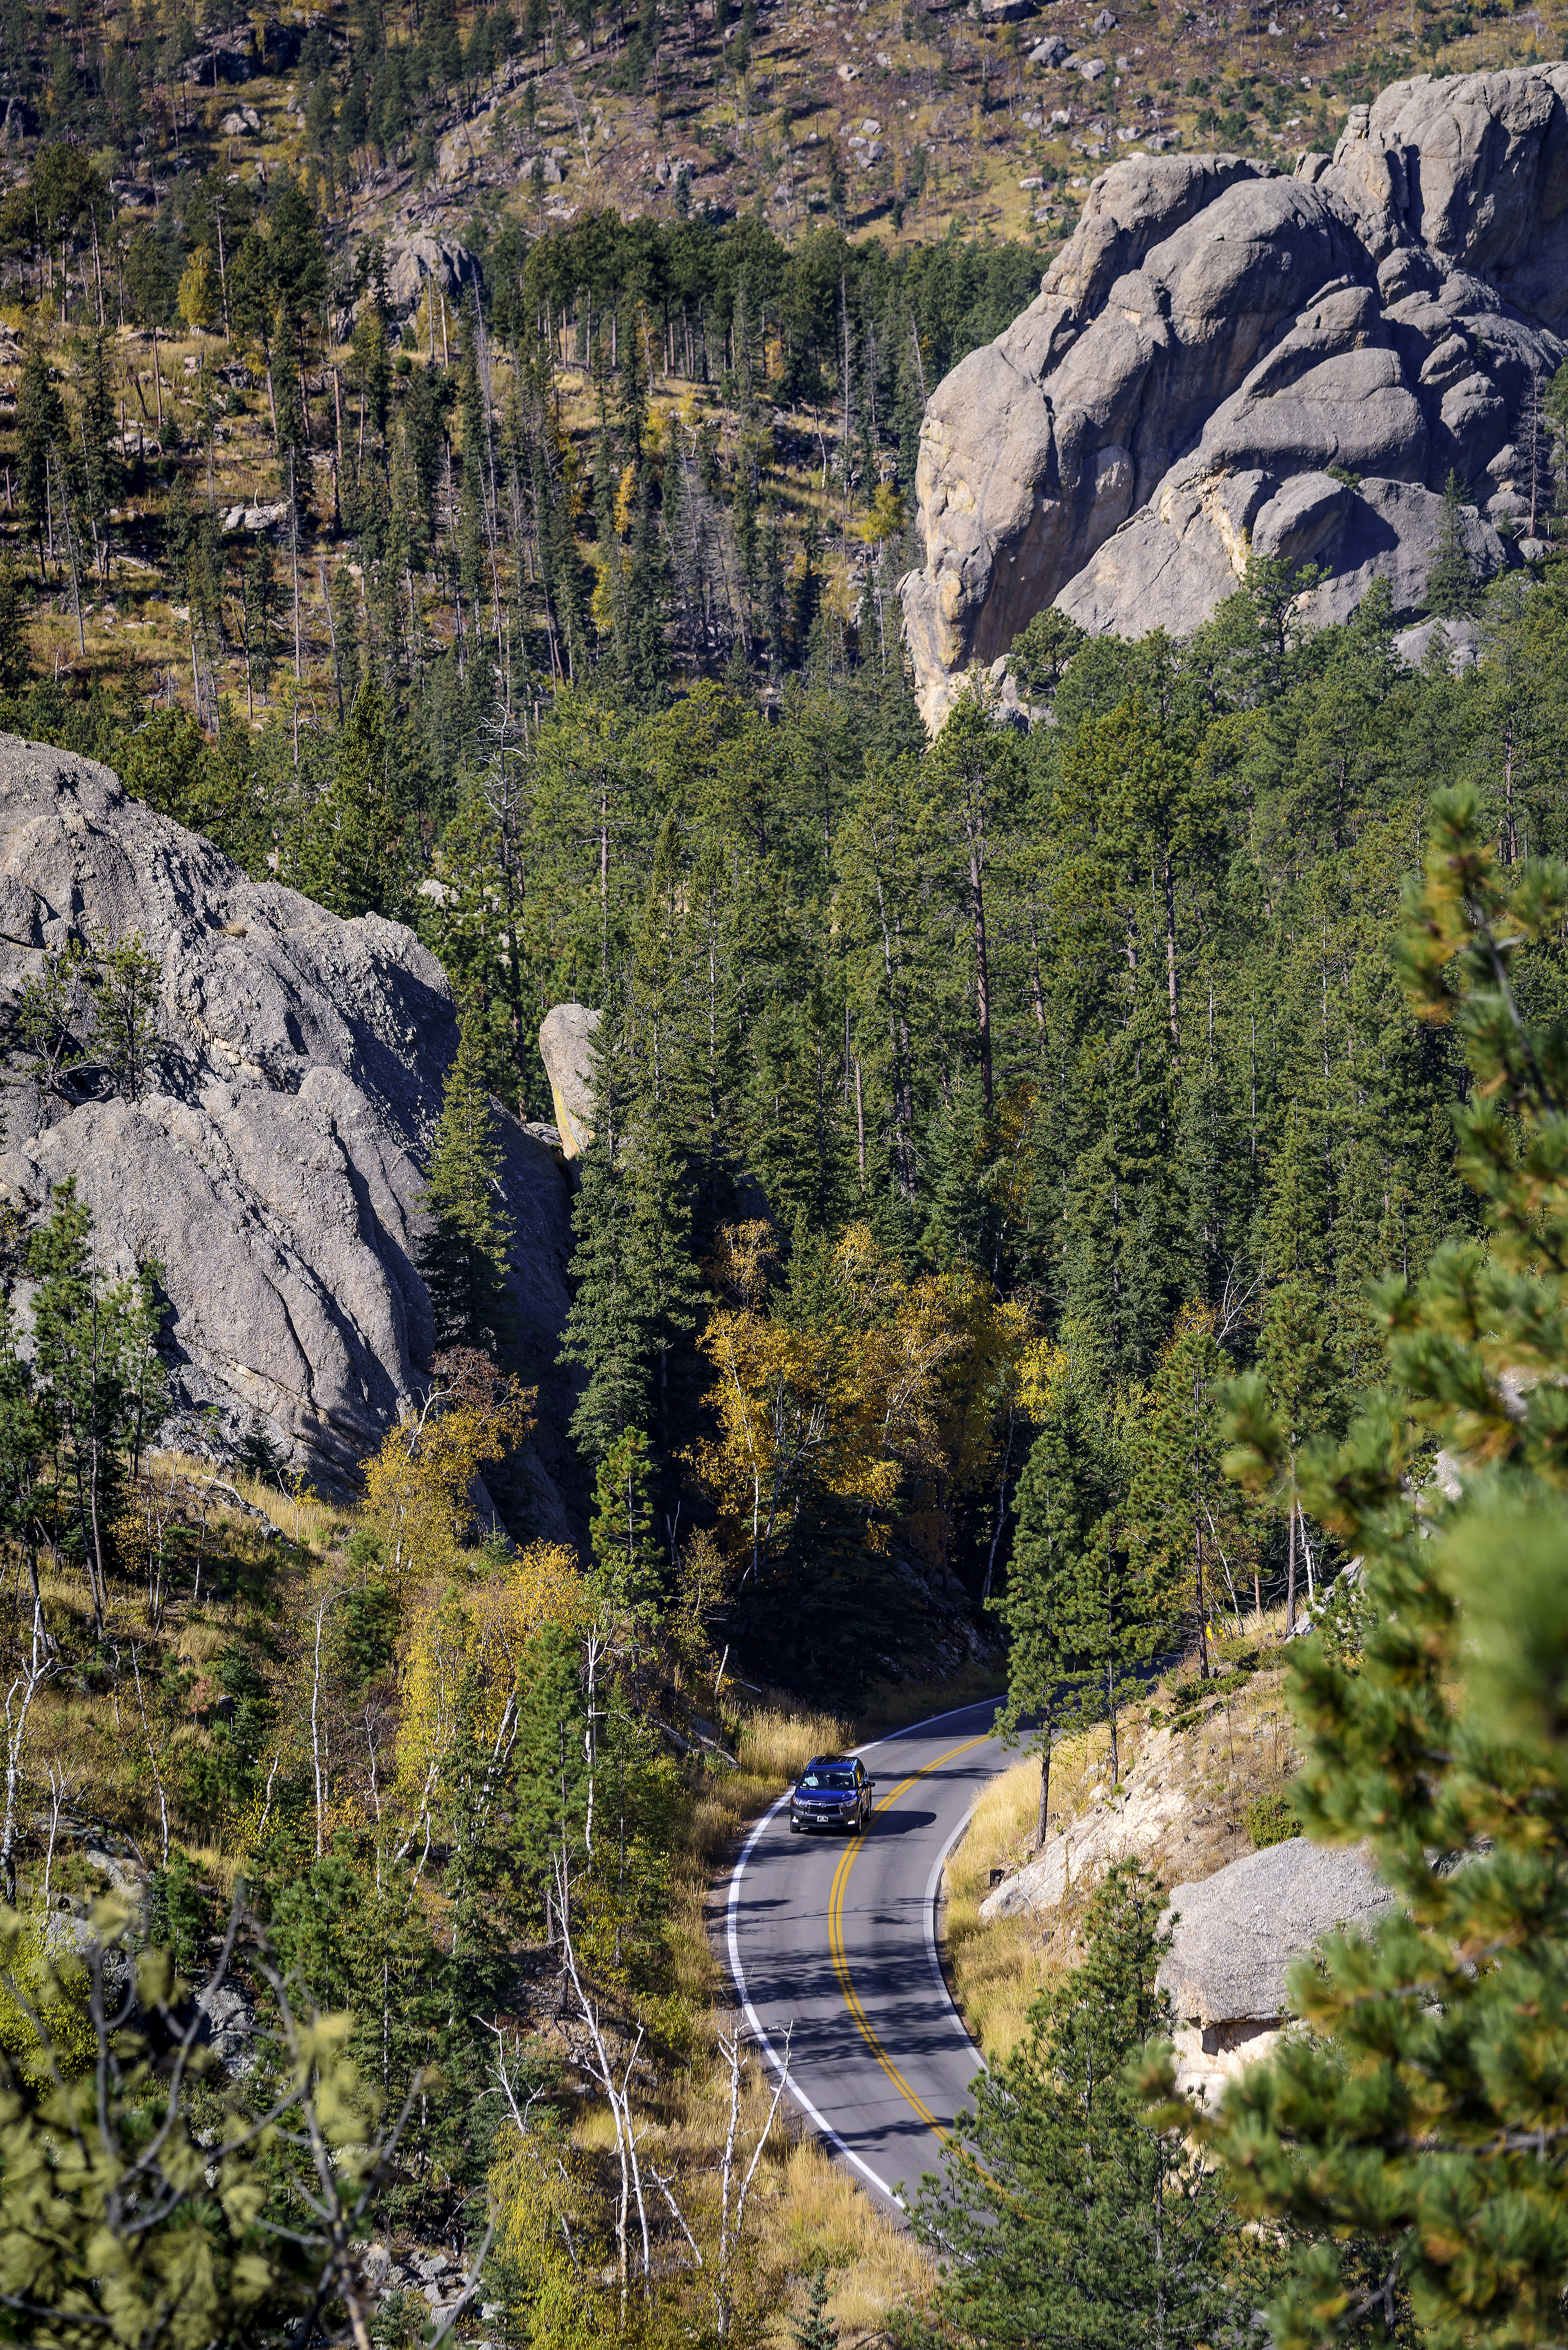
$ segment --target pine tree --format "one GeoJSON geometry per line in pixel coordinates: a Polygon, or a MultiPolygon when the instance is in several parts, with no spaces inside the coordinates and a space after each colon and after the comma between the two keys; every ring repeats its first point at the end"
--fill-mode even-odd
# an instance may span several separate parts
{"type": "Polygon", "coordinates": [[[1068,615],[1052,605],[1035,615],[1014,640],[1008,660],[1025,702],[1049,702],[1070,662],[1086,640],[1086,632],[1068,615]]]}
{"type": "Polygon", "coordinates": [[[971,987],[982,1110],[988,1118],[993,1107],[995,1048],[993,1003],[996,986],[994,932],[1000,867],[1011,851],[1021,803],[1022,770],[1012,730],[996,725],[989,702],[978,687],[964,691],[949,715],[926,768],[930,797],[922,821],[929,856],[947,861],[949,888],[964,911],[972,948],[971,987]]]}
{"type": "Polygon", "coordinates": [[[476,1346],[495,1356],[514,1331],[507,1288],[512,1227],[501,1201],[501,1149],[483,1075],[483,1037],[478,1020],[472,1014],[462,1023],[457,1054],[447,1076],[428,1180],[419,1203],[434,1220],[419,1245],[419,1264],[430,1295],[438,1346],[476,1346]]]}
{"type": "Polygon", "coordinates": [[[43,344],[35,338],[26,345],[18,384],[16,408],[20,457],[18,485],[22,513],[29,525],[37,553],[40,580],[44,577],[45,544],[52,548],[55,519],[58,518],[63,490],[61,454],[67,437],[65,411],[43,344]]]}
{"type": "Polygon", "coordinates": [[[826,2266],[818,2265],[806,2280],[806,2301],[804,2315],[791,2321],[791,2334],[796,2350],[836,2350],[839,2338],[838,2324],[827,2315],[828,2285],[826,2266]]]}
{"type": "Polygon", "coordinates": [[[333,911],[349,918],[373,911],[396,920],[405,908],[408,892],[402,841],[402,818],[394,781],[387,710],[379,681],[371,674],[360,685],[348,723],[337,739],[332,780],[326,793],[304,814],[292,846],[298,887],[333,911]]]}
{"type": "MultiPolygon", "coordinates": [[[[1210,1312],[1188,1309],[1180,1318],[1153,1380],[1140,1398],[1129,1442],[1130,1469],[1127,1503],[1129,1540],[1162,1646],[1169,1646],[1183,1625],[1196,1626],[1202,1678],[1210,1677],[1208,1627],[1218,1599],[1213,1579],[1222,1569],[1223,1547],[1210,1497],[1220,1489],[1220,1393],[1232,1367],[1216,1342],[1210,1312]]],[[[1220,1502],[1220,1524],[1231,1513],[1220,1502]]]]}
{"type": "Polygon", "coordinates": [[[125,1100],[136,1101],[143,1092],[159,1042],[153,1011],[162,976],[161,962],[148,950],[139,932],[134,931],[99,951],[93,982],[97,1035],[105,1063],[125,1100]]]}
{"type": "Polygon", "coordinates": [[[161,1315],[155,1300],[155,1270],[149,1267],[133,1279],[106,1286],[99,1274],[88,1211],[72,1177],[58,1185],[49,1218],[29,1237],[25,1262],[35,1286],[31,1305],[37,1420],[57,1476],[52,1505],[57,1540],[70,1527],[81,1547],[95,1627],[101,1636],[107,1613],[113,1524],[127,1469],[134,1475],[140,1448],[151,1441],[163,1415],[165,1384],[155,1349],[161,1315]]]}
{"type": "Polygon", "coordinates": [[[626,567],[628,620],[626,660],[630,686],[639,706],[649,711],[659,708],[666,698],[669,672],[669,651],[666,630],[668,612],[668,571],[659,519],[654,510],[648,465],[639,458],[637,468],[630,542],[626,567]]]}
{"type": "Polygon", "coordinates": [[[1008,1688],[997,1725],[1004,1738],[1015,1737],[1025,1716],[1033,1718],[1028,1751],[1038,1751],[1042,1762],[1036,1842],[1043,1844],[1047,1828],[1052,1749],[1070,1711],[1077,1661],[1069,1646],[1065,1612],[1067,1590],[1087,1552],[1106,1503],[1087,1399],[1076,1386],[1069,1383],[1046,1412],[1017,1487],[1015,1533],[1004,1592],[992,1603],[1008,1635],[1008,1688]]]}
{"type": "Polygon", "coordinates": [[[27,683],[31,671],[31,657],[26,630],[26,607],[23,584],[8,548],[0,554],[0,692],[16,693],[27,683]]]}
{"type": "Polygon", "coordinates": [[[522,994],[524,973],[519,876],[516,868],[514,836],[519,823],[513,776],[497,762],[488,776],[467,778],[458,807],[448,825],[441,842],[442,898],[429,918],[428,938],[440,956],[464,1020],[472,1019],[483,1040],[485,1082],[507,1107],[525,1116],[545,1110],[548,1097],[531,1037],[525,1037],[522,994]]]}
{"type": "Polygon", "coordinates": [[[583,1160],[582,1184],[573,1212],[578,1244],[572,1261],[573,1301],[564,1335],[561,1359],[587,1369],[587,1381],[572,1419],[574,1440],[590,1461],[603,1458],[628,1429],[643,1423],[649,1394],[644,1299],[636,1274],[628,1185],[597,1139],[583,1160]]]}
{"type": "Polygon", "coordinates": [[[753,1024],[752,1063],[747,1093],[747,1162],[763,1185],[771,1211],[781,1227],[792,1230],[803,1215],[813,1232],[836,1232],[851,1209],[842,1016],[827,1003],[820,972],[814,971],[803,1003],[776,1000],[762,1008],[753,1024]]]}
{"type": "Polygon", "coordinates": [[[273,545],[264,534],[241,566],[241,613],[246,663],[247,697],[254,712],[254,697],[258,691],[265,704],[270,682],[276,668],[281,642],[282,597],[273,545]]]}
{"type": "Polygon", "coordinates": [[[1443,491],[1437,552],[1426,583],[1424,608],[1434,617],[1451,618],[1474,614],[1480,602],[1480,587],[1469,548],[1465,522],[1464,487],[1457,473],[1450,468],[1443,491]]]}
{"type": "Polygon", "coordinates": [[[1139,1864],[1122,1862],[1096,1888],[1083,1929],[1084,1960],[1032,2008],[1028,2036],[1006,2061],[973,2084],[974,2109],[957,2117],[944,2180],[927,2176],[916,2211],[916,2230],[943,2260],[943,2310],[966,2337],[1016,2350],[1124,2350],[1128,2343],[1158,2343],[1164,2350],[1194,2350],[1250,2324],[1256,2262],[1220,2183],[1175,2133],[1161,2134],[1144,2118],[1127,2063],[1149,2039],[1171,2031],[1169,1998],[1156,1989],[1157,1968],[1170,1938],[1160,1929],[1165,1894],[1139,1864]]]}
{"type": "Polygon", "coordinates": [[[677,1440],[676,1358],[701,1317],[704,1294],[693,1260],[691,1156],[701,1110],[690,1043],[686,1000],[693,941],[680,908],[686,883],[676,825],[665,823],[654,846],[653,870],[632,940],[627,1014],[620,1031],[629,1087],[622,1175],[628,1219],[626,1271],[636,1293],[636,1312],[649,1367],[654,1440],[661,1458],[669,1460],[677,1440]]]}
{"type": "Polygon", "coordinates": [[[616,1440],[598,1465],[590,1532],[595,1562],[603,1593],[618,1612],[641,1606],[655,1595],[659,1565],[651,1505],[652,1463],[647,1437],[629,1428],[616,1440]]]}
{"type": "MultiPolygon", "coordinates": [[[[1470,1101],[1457,1113],[1463,1169],[1487,1211],[1488,1243],[1449,1243],[1414,1288],[1395,1278],[1377,1294],[1390,1375],[1340,1450],[1308,1448],[1298,1467],[1303,1498],[1362,1567],[1295,1659],[1293,1702],[1307,1753],[1296,1796],[1308,1833],[1323,1843],[1370,1846],[1394,1903],[1370,1935],[1335,1937],[1291,1980],[1292,1999],[1311,2025],[1229,2088],[1220,2117],[1198,2124],[1245,2216],[1288,2216],[1309,2238],[1269,2319],[1280,2350],[1303,2350],[1407,2297],[1422,2339],[1436,2345],[1502,2345],[1557,2339],[1568,2279],[1568,2147],[1561,2085],[1568,2070],[1568,1754],[1561,1700],[1568,1651],[1564,1295],[1568,1294],[1568,1023],[1533,1018],[1521,980],[1539,941],[1558,938],[1568,909],[1568,876],[1559,865],[1501,865],[1479,795],[1465,790],[1434,797],[1424,889],[1412,901],[1402,961],[1417,1015],[1459,1030],[1472,1075],[1470,1101]],[[1376,2246],[1376,2261],[1348,2262],[1340,2245],[1356,2235],[1376,2246]],[[1450,1464],[1440,1489],[1427,1468],[1434,1439],[1450,1464]]],[[[1290,1440],[1256,1378],[1237,1390],[1238,1469],[1258,1485],[1289,1475],[1290,1440]]]]}

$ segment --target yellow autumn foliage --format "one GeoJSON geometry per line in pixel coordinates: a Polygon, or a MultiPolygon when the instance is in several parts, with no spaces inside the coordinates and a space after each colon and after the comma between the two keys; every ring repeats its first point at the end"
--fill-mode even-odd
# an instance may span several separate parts
{"type": "Polygon", "coordinates": [[[879,484],[866,513],[857,526],[857,534],[866,544],[877,545],[896,536],[903,529],[906,518],[903,499],[895,482],[886,482],[879,484]]]}
{"type": "Polygon", "coordinates": [[[632,525],[637,487],[637,466],[629,462],[622,470],[614,499],[614,517],[617,532],[624,538],[628,536],[632,525]]]}
{"type": "Polygon", "coordinates": [[[434,1397],[421,1413],[389,1430],[375,1457],[364,1464],[366,1514],[386,1546],[388,1581],[400,1597],[427,1578],[444,1573],[452,1563],[471,1518],[470,1492],[483,1465],[498,1460],[531,1428],[535,1390],[524,1390],[515,1378],[497,1386],[493,1398],[434,1397]]]}
{"type": "Polygon", "coordinates": [[[413,1604],[403,1677],[398,1753],[400,1784],[417,1801],[429,1801],[459,1735],[465,1731],[484,1750],[498,1752],[507,1745],[523,1690],[524,1654],[529,1641],[547,1625],[582,1626],[592,1609],[575,1551],[564,1544],[537,1542],[469,1583],[450,1580],[423,1591],[413,1604]]]}
{"type": "Polygon", "coordinates": [[[798,1324],[765,1303],[776,1244],[767,1223],[725,1227],[710,1272],[735,1303],[713,1314],[701,1341],[716,1375],[706,1399],[720,1431],[689,1456],[716,1506],[728,1555],[758,1565],[815,1491],[848,1501],[868,1513],[867,1540],[884,1541],[887,1514],[900,1498],[917,1545],[935,1555],[946,1545],[952,1497],[990,1480],[1030,1382],[1041,1391],[1054,1374],[1021,1305],[997,1300],[989,1284],[970,1274],[909,1278],[862,1223],[849,1226],[830,1259],[830,1309],[798,1324]]]}
{"type": "Polygon", "coordinates": [[[579,2251],[606,2251],[591,2171],[577,2147],[544,2134],[520,2137],[514,2129],[491,2176],[499,2221],[498,2248],[519,2288],[520,2315],[525,2311],[529,2340],[551,2344],[553,2350],[595,2350],[605,2339],[607,2313],[594,2289],[594,2272],[584,2273],[579,2251]]]}

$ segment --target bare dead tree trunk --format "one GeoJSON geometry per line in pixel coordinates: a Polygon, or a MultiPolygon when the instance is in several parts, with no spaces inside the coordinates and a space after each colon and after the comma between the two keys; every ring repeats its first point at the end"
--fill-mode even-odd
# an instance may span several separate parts
{"type": "Polygon", "coordinates": [[[5,1735],[5,1789],[4,1819],[0,1828],[0,1877],[7,1904],[15,1905],[16,1895],[15,1848],[17,1799],[28,1717],[39,1689],[56,1669],[44,1628],[41,1607],[35,1596],[31,1641],[27,1661],[19,1669],[5,1696],[4,1710],[5,1735]]]}

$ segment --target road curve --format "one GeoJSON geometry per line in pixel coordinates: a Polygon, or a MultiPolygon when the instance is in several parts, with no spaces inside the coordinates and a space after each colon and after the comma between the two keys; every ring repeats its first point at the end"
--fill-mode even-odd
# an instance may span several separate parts
{"type": "Polygon", "coordinates": [[[872,2189],[895,2206],[912,2200],[923,2171],[940,2169],[943,2137],[982,2062],[946,1991],[937,1955],[934,1912],[942,1866],[988,1780],[1012,1759],[992,1730],[998,1700],[992,1699],[913,1725],[858,1750],[876,1780],[873,1819],[862,1835],[790,1834],[787,1793],[751,1830],[729,1880],[726,1929],[729,1965],[745,2014],[775,2073],[789,2047],[790,2092],[805,2116],[872,2189]]]}

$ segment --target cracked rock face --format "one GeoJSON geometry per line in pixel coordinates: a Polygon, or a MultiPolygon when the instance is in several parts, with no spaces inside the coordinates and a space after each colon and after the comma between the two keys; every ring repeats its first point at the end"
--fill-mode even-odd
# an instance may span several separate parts
{"type": "Polygon", "coordinates": [[[934,732],[971,663],[993,663],[1033,614],[1054,600],[1093,630],[1189,632],[1238,586],[1250,551],[1314,562],[1326,576],[1313,599],[1320,621],[1345,618],[1376,577],[1389,580],[1397,614],[1416,613],[1436,550],[1441,490],[1453,468],[1479,502],[1465,523],[1473,561],[1487,574],[1514,558],[1496,523],[1528,511],[1528,414],[1568,346],[1568,66],[1397,84],[1352,116],[1334,156],[1303,155],[1293,176],[1238,156],[1130,156],[1095,182],[1074,237],[1054,263],[1034,302],[994,343],[967,357],[932,394],[922,429],[916,484],[926,562],[901,590],[922,709],[934,732]]]}
{"type": "MultiPolygon", "coordinates": [[[[0,1194],[31,1218],[68,1175],[92,1212],[99,1263],[118,1273],[151,1260],[161,1263],[175,1411],[171,1434],[231,1451],[255,1422],[318,1483],[341,1491],[421,1385],[433,1344],[430,1301],[414,1261],[424,1165],[457,1035],[452,1002],[440,965],[406,928],[372,916],[344,921],[285,887],[252,882],[208,842],[128,796],[109,769],[47,747],[0,735],[0,989],[8,1001],[42,969],[44,947],[139,933],[161,966],[155,1015],[160,1046],[140,1099],[127,1100],[94,1078],[69,1100],[14,1082],[8,1087],[0,1194]]],[[[500,1114],[506,1204],[516,1228],[513,1280],[518,1321],[553,1354],[566,1306],[569,1199],[552,1137],[500,1114]]],[[[537,1458],[526,1463],[540,1532],[566,1532],[559,1494],[537,1458]]]]}

